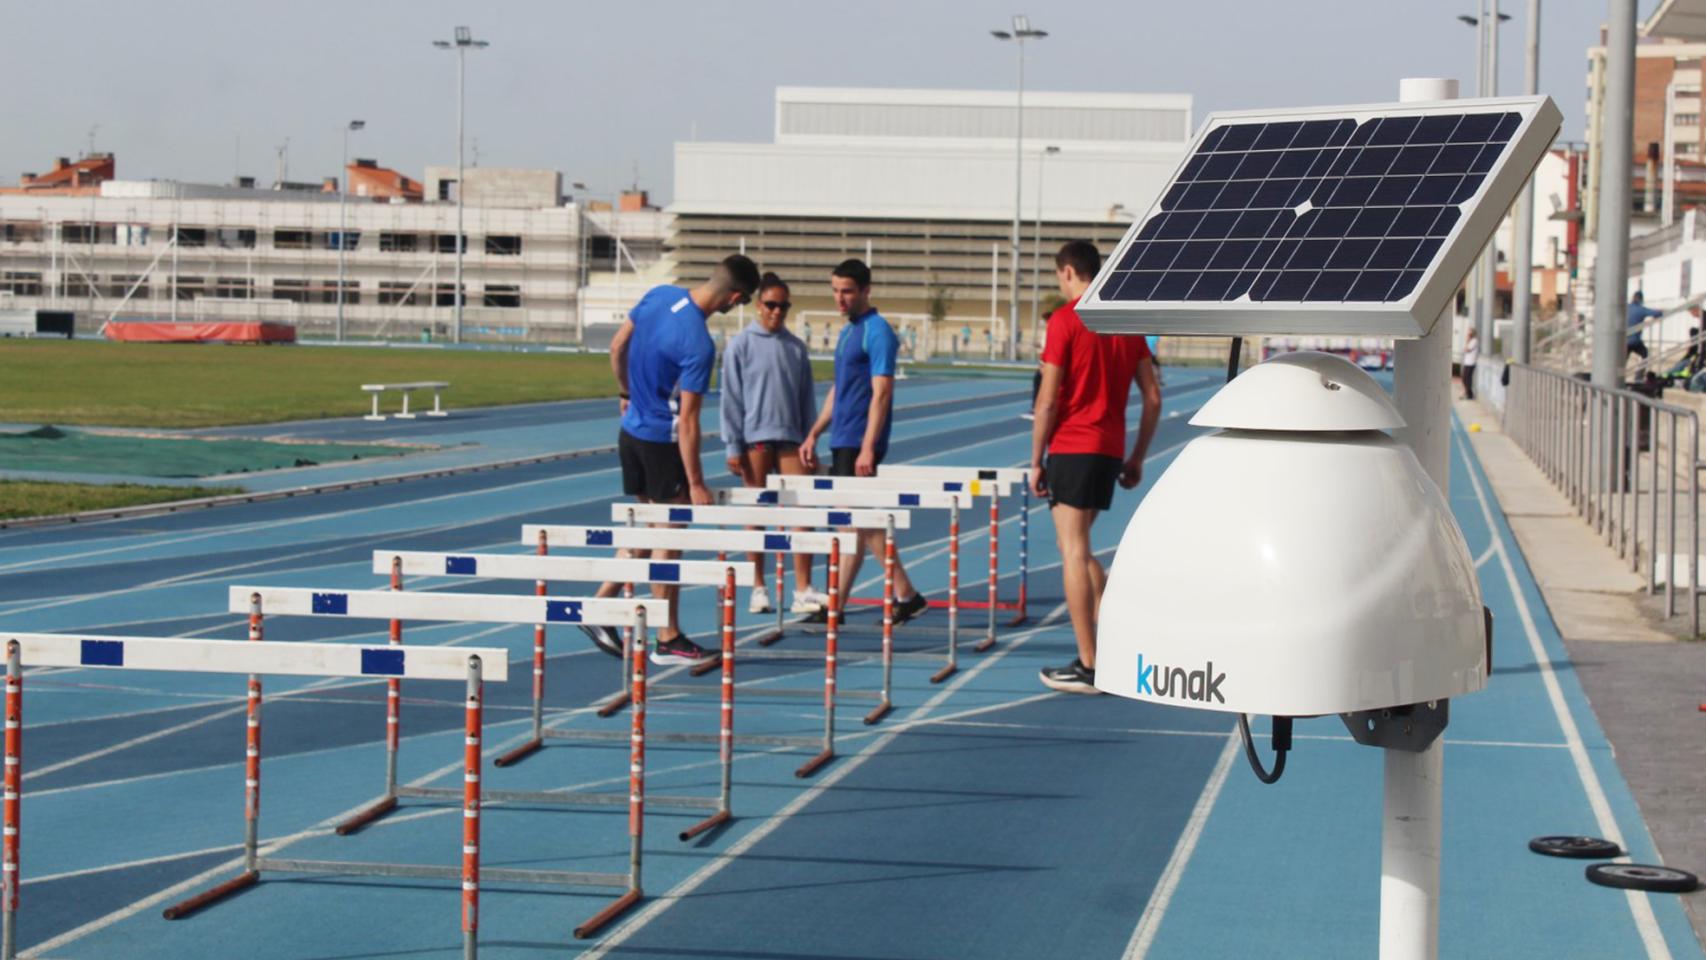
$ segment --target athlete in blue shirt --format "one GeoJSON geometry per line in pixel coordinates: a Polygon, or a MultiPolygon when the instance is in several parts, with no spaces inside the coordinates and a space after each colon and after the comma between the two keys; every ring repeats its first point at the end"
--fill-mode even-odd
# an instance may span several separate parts
{"type": "MultiPolygon", "coordinates": [[[[817,470],[816,441],[828,428],[832,458],[830,475],[872,477],[887,451],[890,434],[894,377],[899,343],[890,325],[870,304],[871,273],[867,264],[857,259],[847,259],[835,267],[830,278],[835,301],[846,322],[835,350],[835,380],[816,422],[800,447],[801,459],[809,469],[817,470]]],[[[898,559],[895,565],[896,622],[904,622],[926,609],[927,601],[916,591],[898,559]]],[[[840,585],[843,605],[860,568],[863,554],[856,550],[843,557],[840,585]]],[[[874,557],[882,557],[884,532],[870,529],[859,537],[874,557]]]]}
{"type": "MultiPolygon", "coordinates": [[[[710,504],[712,500],[702,471],[700,413],[715,362],[715,347],[706,325],[708,315],[725,312],[749,301],[760,280],[755,262],[739,254],[724,258],[709,279],[690,290],[670,284],[653,288],[632,308],[610,344],[610,363],[619,388],[622,415],[618,443],[624,493],[642,502],[710,504]],[[671,410],[671,399],[679,395],[679,418],[671,410]]],[[[685,637],[679,630],[677,592],[675,585],[653,584],[653,596],[669,601],[668,624],[659,627],[652,659],[658,663],[693,662],[716,656],[685,637]]],[[[613,628],[582,627],[597,645],[612,656],[622,657],[621,635],[613,628]]],[[[615,596],[621,585],[607,582],[596,592],[599,597],[615,596]]],[[[650,551],[653,559],[675,559],[678,551],[650,551]]]]}

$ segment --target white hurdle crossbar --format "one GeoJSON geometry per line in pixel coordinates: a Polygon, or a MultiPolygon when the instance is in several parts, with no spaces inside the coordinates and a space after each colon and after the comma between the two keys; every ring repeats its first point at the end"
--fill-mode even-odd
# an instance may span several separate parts
{"type": "Polygon", "coordinates": [[[264,858],[259,855],[259,828],[261,675],[279,675],[358,678],[391,677],[466,681],[465,739],[474,746],[464,750],[465,774],[477,788],[480,763],[478,744],[482,729],[483,674],[498,682],[507,678],[507,653],[495,648],[397,650],[384,646],[270,642],[260,639],[258,624],[251,623],[250,642],[198,639],[21,633],[3,634],[7,658],[4,808],[4,903],[0,958],[16,960],[16,914],[21,883],[19,861],[22,766],[22,669],[24,665],[249,675],[246,731],[244,868],[238,876],[165,912],[172,920],[258,883],[262,870],[459,880],[462,886],[461,919],[465,958],[477,955],[479,881],[558,882],[560,877],[543,871],[481,870],[478,853],[480,828],[478,800],[469,809],[462,825],[463,855],[459,865],[365,863],[306,867],[307,862],[264,858]]]}
{"type": "MultiPolygon", "coordinates": [[[[1011,601],[1000,601],[997,595],[990,598],[1002,608],[1015,611],[1015,617],[1006,625],[1019,626],[1028,620],[1029,523],[1031,483],[1029,468],[994,468],[988,467],[893,464],[879,466],[876,479],[909,480],[970,484],[982,482],[994,482],[1017,488],[1019,495],[1019,552],[1017,597],[1011,601]]],[[[999,503],[992,499],[990,535],[992,539],[991,549],[998,565],[998,551],[994,542],[999,533],[999,503]]],[[[982,606],[979,602],[967,602],[968,607],[982,606]]]]}
{"type": "MultiPolygon", "coordinates": [[[[634,624],[637,637],[645,638],[645,624],[668,615],[663,601],[472,594],[423,593],[246,586],[229,587],[228,610],[248,613],[251,640],[260,640],[265,616],[289,615],[392,620],[392,643],[381,649],[406,658],[409,652],[398,647],[402,620],[532,624],[542,621],[598,625],[634,624]]],[[[630,868],[625,874],[522,870],[489,870],[487,878],[501,882],[616,888],[624,892],[614,901],[574,930],[577,937],[590,936],[643,898],[640,882],[644,811],[645,657],[634,657],[634,705],[630,734],[630,785],[626,793],[486,791],[480,787],[480,740],[476,733],[468,734],[468,768],[462,788],[401,787],[397,782],[394,745],[399,725],[387,723],[388,758],[385,795],[335,828],[344,836],[391,812],[403,796],[462,802],[465,818],[485,800],[548,805],[626,806],[629,811],[630,868]]],[[[260,868],[294,872],[397,877],[438,877],[435,868],[339,861],[260,860],[260,868]]],[[[167,910],[168,920],[185,915],[253,883],[241,876],[167,910]]],[[[709,797],[650,797],[652,804],[687,809],[716,810],[718,801],[709,797]]],[[[258,724],[258,677],[251,677],[251,725],[258,724]]],[[[397,678],[390,678],[388,720],[396,716],[397,678]]]]}

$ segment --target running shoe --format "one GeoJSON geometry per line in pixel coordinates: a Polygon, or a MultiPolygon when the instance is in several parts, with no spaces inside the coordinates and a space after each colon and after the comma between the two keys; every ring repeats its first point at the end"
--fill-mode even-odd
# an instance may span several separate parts
{"type": "Polygon", "coordinates": [[[623,640],[621,634],[615,627],[607,626],[593,626],[584,624],[579,627],[598,649],[618,659],[623,659],[623,640]]]}
{"type": "Polygon", "coordinates": [[[718,654],[699,646],[682,634],[678,634],[675,638],[667,641],[661,639],[657,641],[650,656],[652,663],[666,665],[699,663],[716,658],[718,654]]]}
{"type": "Polygon", "coordinates": [[[752,590],[749,602],[749,614],[765,614],[773,612],[771,601],[767,588],[763,585],[757,585],[752,590]]]}
{"type": "Polygon", "coordinates": [[[922,593],[915,592],[912,597],[895,603],[893,614],[895,624],[902,624],[917,616],[928,609],[928,601],[922,593]]]}
{"type": "Polygon", "coordinates": [[[808,589],[794,591],[791,612],[797,614],[807,614],[816,613],[827,608],[829,598],[827,594],[808,589]]]}
{"type": "Polygon", "coordinates": [[[1061,667],[1043,669],[1039,673],[1041,682],[1046,686],[1056,691],[1082,694],[1098,694],[1102,692],[1094,684],[1094,670],[1083,665],[1076,657],[1071,664],[1061,667]]]}

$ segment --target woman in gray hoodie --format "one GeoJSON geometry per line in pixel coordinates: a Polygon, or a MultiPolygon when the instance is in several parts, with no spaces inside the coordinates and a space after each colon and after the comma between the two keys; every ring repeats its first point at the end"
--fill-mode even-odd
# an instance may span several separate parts
{"type": "MultiPolygon", "coordinates": [[[[790,305],[788,285],[772,272],[762,277],[755,300],[758,317],[727,344],[722,361],[720,419],[729,470],[748,486],[762,487],[771,473],[809,474],[801,462],[798,448],[816,417],[815,393],[807,345],[785,326],[790,305]]],[[[797,613],[813,613],[827,604],[827,596],[811,589],[811,557],[803,554],[795,556],[795,591],[791,609],[797,613]]],[[[774,610],[765,581],[766,565],[763,554],[751,555],[757,566],[757,578],[748,609],[756,615],[774,610]]],[[[782,583],[777,584],[777,603],[781,600],[782,583]]]]}

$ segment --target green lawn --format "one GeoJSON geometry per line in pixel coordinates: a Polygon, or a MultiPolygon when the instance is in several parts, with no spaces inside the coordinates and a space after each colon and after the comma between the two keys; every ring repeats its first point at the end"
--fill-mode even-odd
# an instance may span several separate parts
{"type": "Polygon", "coordinates": [[[212,496],[240,492],[239,488],[219,488],[133,485],[98,485],[0,480],[0,519],[45,516],[212,496]]]}
{"type": "MultiPolygon", "coordinates": [[[[256,423],[362,415],[371,404],[360,383],[446,379],[453,385],[443,396],[449,409],[614,395],[607,355],[523,353],[388,348],[134,344],[31,340],[0,340],[0,422],[177,428],[256,423]]],[[[401,399],[387,395],[381,406],[393,410],[401,399]]],[[[430,403],[430,394],[416,394],[414,404],[430,403]]]]}

